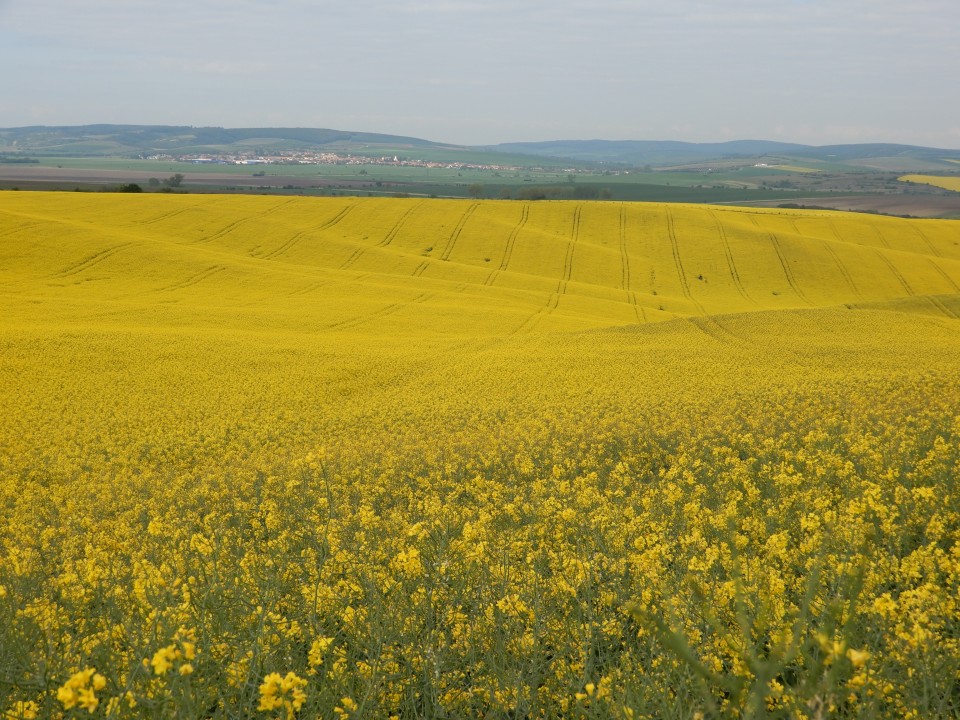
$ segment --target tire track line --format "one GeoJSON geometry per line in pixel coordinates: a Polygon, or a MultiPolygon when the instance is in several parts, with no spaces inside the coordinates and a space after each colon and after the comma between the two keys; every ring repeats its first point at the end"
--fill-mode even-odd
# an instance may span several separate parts
{"type": "Polygon", "coordinates": [[[386,247],[394,240],[411,214],[425,202],[423,199],[406,210],[384,239],[375,245],[377,247],[386,247]]]}
{"type": "Polygon", "coordinates": [[[292,198],[278,204],[258,214],[258,217],[266,217],[272,215],[276,213],[285,207],[297,202],[297,198],[292,198]]]}
{"type": "Polygon", "coordinates": [[[287,297],[296,297],[308,294],[328,284],[328,282],[318,281],[309,284],[288,294],[287,297]]]}
{"type": "Polygon", "coordinates": [[[670,241],[672,253],[676,270],[680,279],[682,292],[685,298],[693,304],[703,316],[707,314],[704,307],[697,301],[693,298],[680,256],[678,240],[676,234],[673,214],[670,209],[666,209],[668,235],[670,241]]]}
{"type": "Polygon", "coordinates": [[[927,299],[944,315],[951,319],[960,320],[960,315],[947,307],[946,304],[942,302],[939,297],[933,296],[926,296],[927,299]]]}
{"type": "Polygon", "coordinates": [[[160,289],[158,292],[170,292],[187,288],[197,284],[227,269],[225,265],[214,265],[189,277],[185,280],[160,289]]]}
{"type": "Polygon", "coordinates": [[[735,265],[730,244],[725,229],[714,211],[709,212],[717,228],[721,241],[729,272],[739,294],[746,300],[756,304],[749,296],[746,291],[735,265]]]}
{"type": "Polygon", "coordinates": [[[788,284],[798,297],[808,304],[813,305],[811,302],[800,289],[793,274],[779,241],[774,233],[768,233],[768,237],[776,253],[781,266],[788,283],[788,284]]]}
{"type": "Polygon", "coordinates": [[[572,265],[575,248],[579,239],[582,205],[578,205],[575,209],[572,221],[571,236],[565,252],[563,274],[558,283],[556,291],[550,295],[543,310],[546,315],[552,314],[558,307],[561,296],[566,294],[568,284],[572,276],[572,265]]]}
{"type": "Polygon", "coordinates": [[[512,336],[520,334],[527,334],[532,331],[537,322],[546,310],[546,307],[542,307],[526,318],[523,323],[508,334],[512,336]]]}
{"type": "Polygon", "coordinates": [[[931,241],[921,229],[914,224],[911,224],[911,227],[927,247],[932,255],[936,257],[943,257],[941,253],[936,249],[931,241]]]}
{"type": "Polygon", "coordinates": [[[65,268],[50,277],[57,278],[64,278],[77,274],[95,266],[111,257],[121,250],[134,244],[133,242],[126,242],[110,247],[93,254],[76,263],[65,268]]]}
{"type": "Polygon", "coordinates": [[[413,271],[412,276],[415,277],[420,277],[430,265],[430,260],[425,260],[413,271]]]}
{"type": "MultiPolygon", "coordinates": [[[[575,247],[578,241],[579,237],[582,205],[578,205],[575,210],[572,222],[571,237],[567,244],[564,260],[564,265],[561,279],[558,283],[556,294],[559,296],[566,293],[567,286],[572,275],[572,264],[575,247]]],[[[557,298],[557,303],[559,302],[559,298],[557,298]]]]}
{"type": "Polygon", "coordinates": [[[517,237],[524,227],[527,222],[529,215],[529,204],[524,204],[520,221],[513,229],[509,235],[502,260],[499,268],[491,272],[484,284],[488,286],[492,285],[498,274],[506,270],[509,264],[517,237]]]}
{"type": "Polygon", "coordinates": [[[621,284],[626,296],[628,303],[632,305],[638,322],[645,323],[647,322],[646,316],[640,307],[635,293],[631,288],[631,273],[626,243],[626,216],[625,207],[621,202],[619,216],[619,243],[621,258],[621,267],[622,271],[621,284]]]}
{"type": "Polygon", "coordinates": [[[0,230],[0,237],[5,237],[14,235],[21,232],[29,231],[44,225],[44,223],[38,222],[34,222],[30,223],[20,224],[0,230]]]}
{"type": "Polygon", "coordinates": [[[687,320],[702,332],[721,344],[728,345],[732,343],[739,343],[743,340],[728,330],[711,316],[706,315],[697,317],[688,317],[687,320]]]}
{"type": "Polygon", "coordinates": [[[349,268],[363,253],[365,249],[361,247],[354,250],[353,252],[347,259],[338,269],[341,270],[345,270],[349,268]]]}
{"type": "Polygon", "coordinates": [[[205,244],[223,237],[241,225],[252,220],[259,218],[267,217],[274,214],[283,208],[295,202],[297,199],[290,199],[255,215],[248,215],[228,224],[212,235],[195,241],[191,244],[205,244]]]}
{"type": "Polygon", "coordinates": [[[953,287],[955,292],[960,292],[960,287],[939,265],[934,259],[928,257],[927,260],[946,282],[953,287]]]}
{"type": "Polygon", "coordinates": [[[883,233],[880,228],[875,225],[873,227],[876,234],[882,246],[887,249],[892,249],[886,237],[883,233]]]}
{"type": "Polygon", "coordinates": [[[824,240],[823,245],[835,263],[844,279],[852,291],[858,298],[863,299],[863,295],[855,283],[847,268],[838,255],[828,240],[824,240]]]}
{"type": "Polygon", "coordinates": [[[330,228],[338,223],[355,207],[356,203],[352,203],[344,208],[332,218],[318,226],[301,231],[292,236],[290,239],[274,250],[261,256],[259,259],[270,260],[286,252],[299,242],[306,234],[313,232],[321,232],[330,228]]]}
{"type": "MultiPolygon", "coordinates": [[[[390,245],[412,213],[426,201],[422,200],[407,209],[401,216],[387,234],[384,239],[375,244],[373,247],[382,248],[390,245]]],[[[349,268],[365,253],[368,248],[364,247],[360,247],[356,249],[338,269],[345,270],[349,268]]]]}
{"type": "Polygon", "coordinates": [[[241,225],[251,220],[253,217],[245,217],[234,221],[225,226],[218,231],[211,235],[192,242],[191,244],[205,244],[223,237],[241,225]]]}
{"type": "Polygon", "coordinates": [[[877,256],[881,259],[903,288],[907,295],[912,297],[916,295],[916,293],[908,283],[904,277],[890,260],[878,249],[874,249],[877,256]]]}
{"type": "Polygon", "coordinates": [[[481,203],[477,202],[471,205],[465,212],[458,223],[447,242],[446,246],[440,257],[441,261],[448,261],[456,243],[465,225],[481,203]]]}
{"type": "Polygon", "coordinates": [[[141,226],[152,225],[164,221],[181,214],[185,213],[194,208],[192,207],[187,207],[173,210],[162,214],[153,218],[137,223],[141,226]]]}
{"type": "Polygon", "coordinates": [[[423,293],[410,300],[392,303],[368,314],[352,318],[325,326],[329,330],[339,330],[350,329],[370,321],[383,318],[393,314],[411,305],[422,303],[433,297],[437,293],[423,293]]]}

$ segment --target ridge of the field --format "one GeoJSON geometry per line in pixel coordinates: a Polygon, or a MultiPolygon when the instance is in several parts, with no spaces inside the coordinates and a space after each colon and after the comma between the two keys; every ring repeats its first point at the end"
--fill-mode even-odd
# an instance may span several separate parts
{"type": "Polygon", "coordinates": [[[48,322],[52,305],[65,321],[112,325],[225,327],[353,334],[498,336],[547,331],[581,331],[694,317],[708,333],[721,333],[715,317],[732,314],[814,308],[887,308],[957,319],[960,313],[960,222],[916,220],[822,211],[752,209],[660,204],[426,200],[385,198],[289,198],[165,195],[125,195],[6,193],[0,201],[0,268],[5,306],[18,305],[7,317],[20,323],[48,322]]]}

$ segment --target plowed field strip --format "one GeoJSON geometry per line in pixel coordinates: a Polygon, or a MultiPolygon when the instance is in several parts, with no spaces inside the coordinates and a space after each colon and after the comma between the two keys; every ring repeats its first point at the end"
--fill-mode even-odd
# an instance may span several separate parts
{"type": "Polygon", "coordinates": [[[51,277],[60,278],[68,277],[84,271],[106,260],[121,250],[132,245],[132,242],[123,243],[107,248],[87,257],[80,261],[63,269],[51,277]]]}
{"type": "Polygon", "coordinates": [[[469,207],[461,218],[448,240],[445,248],[441,255],[441,260],[447,261],[448,260],[459,237],[465,225],[475,211],[479,208],[479,203],[474,203],[469,207]]]}

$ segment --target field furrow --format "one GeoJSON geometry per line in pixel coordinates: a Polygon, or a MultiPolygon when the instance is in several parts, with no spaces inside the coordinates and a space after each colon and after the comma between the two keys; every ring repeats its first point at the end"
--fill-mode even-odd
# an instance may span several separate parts
{"type": "Polygon", "coordinates": [[[91,255],[78,262],[68,266],[51,276],[54,278],[62,278],[78,274],[87,270],[103,262],[122,250],[134,244],[129,242],[119,244],[102,250],[91,255]]]}
{"type": "Polygon", "coordinates": [[[732,250],[723,225],[717,217],[715,213],[711,212],[710,215],[714,223],[723,248],[724,256],[729,274],[740,296],[749,302],[754,302],[747,293],[742,282],[734,260],[732,250]]]}
{"type": "Polygon", "coordinates": [[[448,261],[464,227],[470,218],[480,205],[480,203],[475,203],[470,206],[459,220],[446,245],[441,255],[441,260],[448,261]]]}
{"type": "Polygon", "coordinates": [[[779,240],[772,232],[768,236],[769,240],[775,251],[781,267],[788,284],[797,296],[806,303],[813,305],[800,288],[795,278],[789,262],[784,253],[779,240]]]}
{"type": "Polygon", "coordinates": [[[876,254],[881,260],[886,267],[895,278],[908,296],[913,296],[916,294],[903,275],[892,262],[883,252],[878,250],[876,254]]]}

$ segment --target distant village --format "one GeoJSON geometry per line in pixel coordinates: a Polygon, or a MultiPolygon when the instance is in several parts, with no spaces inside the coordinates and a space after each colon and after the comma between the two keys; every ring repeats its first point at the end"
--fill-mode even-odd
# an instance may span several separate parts
{"type": "Polygon", "coordinates": [[[196,164],[243,165],[373,165],[447,169],[455,170],[468,169],[475,169],[501,171],[517,171],[525,168],[509,165],[478,164],[459,162],[432,161],[401,158],[397,155],[376,157],[326,152],[301,151],[303,152],[287,152],[275,155],[264,155],[252,153],[167,155],[167,154],[150,155],[145,159],[164,161],[176,161],[196,164]]]}

